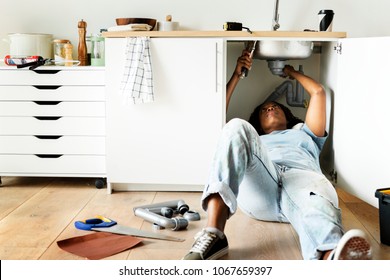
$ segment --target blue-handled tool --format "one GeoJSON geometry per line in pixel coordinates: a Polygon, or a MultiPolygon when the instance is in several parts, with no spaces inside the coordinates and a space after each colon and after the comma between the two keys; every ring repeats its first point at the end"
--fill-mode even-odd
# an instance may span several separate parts
{"type": "Polygon", "coordinates": [[[118,225],[116,221],[110,219],[100,215],[96,215],[95,218],[75,222],[75,226],[77,229],[84,230],[104,232],[108,232],[116,234],[137,236],[138,237],[144,237],[148,238],[175,241],[181,242],[185,240],[181,238],[172,237],[167,235],[158,234],[158,233],[144,231],[129,227],[118,225]]]}
{"type": "Polygon", "coordinates": [[[77,229],[86,230],[92,230],[92,228],[99,228],[106,227],[110,227],[117,224],[117,222],[115,221],[100,215],[98,215],[94,218],[81,221],[77,221],[75,222],[75,226],[77,229]]]}

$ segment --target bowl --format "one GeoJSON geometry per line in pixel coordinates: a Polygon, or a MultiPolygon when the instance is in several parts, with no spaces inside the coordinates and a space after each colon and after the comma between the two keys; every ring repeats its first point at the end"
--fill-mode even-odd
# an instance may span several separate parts
{"type": "Polygon", "coordinates": [[[151,30],[152,30],[155,28],[157,21],[156,19],[148,18],[116,18],[116,21],[117,25],[121,25],[136,24],[147,24],[151,26],[152,27],[151,30]]]}

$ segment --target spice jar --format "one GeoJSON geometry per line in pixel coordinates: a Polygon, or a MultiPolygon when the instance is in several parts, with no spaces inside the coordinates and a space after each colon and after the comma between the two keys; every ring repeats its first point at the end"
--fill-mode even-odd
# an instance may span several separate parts
{"type": "Polygon", "coordinates": [[[57,39],[53,41],[54,58],[56,66],[57,65],[63,64],[63,62],[61,62],[65,60],[65,47],[64,49],[65,44],[69,44],[70,42],[69,40],[65,39],[57,39]]]}

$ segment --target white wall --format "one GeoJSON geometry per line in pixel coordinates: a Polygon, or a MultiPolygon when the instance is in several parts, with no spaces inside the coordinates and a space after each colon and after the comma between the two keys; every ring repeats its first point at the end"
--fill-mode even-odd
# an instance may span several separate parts
{"type": "MultiPolygon", "coordinates": [[[[171,14],[174,21],[179,21],[183,29],[200,30],[222,30],[223,23],[227,21],[238,21],[254,30],[270,30],[274,4],[274,0],[245,0],[241,1],[225,0],[199,0],[195,1],[185,0],[115,0],[111,1],[103,0],[69,0],[65,1],[45,0],[1,0],[0,38],[5,38],[7,33],[51,33],[57,38],[66,38],[71,40],[76,46],[78,42],[77,22],[83,18],[88,24],[87,33],[96,33],[102,28],[113,26],[117,17],[151,17],[161,21],[165,19],[165,15],[171,14]]],[[[360,0],[280,0],[280,30],[290,30],[317,29],[317,14],[320,9],[331,9],[335,10],[334,31],[346,31],[350,37],[360,37],[390,35],[390,18],[388,14],[390,7],[390,2],[386,0],[376,0],[372,1],[360,0]]],[[[0,58],[8,53],[8,44],[0,42],[0,58]]]]}

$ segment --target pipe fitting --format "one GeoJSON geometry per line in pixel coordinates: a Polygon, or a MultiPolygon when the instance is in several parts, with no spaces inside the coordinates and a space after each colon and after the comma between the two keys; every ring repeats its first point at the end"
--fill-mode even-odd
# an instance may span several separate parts
{"type": "MultiPolygon", "coordinates": [[[[286,97],[286,102],[289,106],[296,107],[300,107],[307,108],[306,103],[304,99],[304,93],[305,91],[302,85],[295,79],[295,90],[294,92],[293,82],[288,80],[289,81],[285,81],[277,87],[276,87],[274,91],[264,102],[274,101],[281,97],[284,93],[286,97]]],[[[281,71],[283,74],[283,70],[282,65],[284,68],[284,63],[279,63],[276,61],[268,61],[271,72],[276,75],[281,71]]],[[[303,73],[303,68],[301,64],[299,67],[299,72],[303,73]]]]}
{"type": "Polygon", "coordinates": [[[178,217],[172,218],[168,218],[157,214],[147,210],[148,209],[140,208],[135,208],[133,213],[137,216],[142,218],[150,222],[161,226],[165,228],[169,228],[175,231],[187,228],[188,224],[188,222],[186,219],[178,217]]]}
{"type": "Polygon", "coordinates": [[[176,217],[172,218],[175,213],[183,215],[189,211],[189,206],[182,200],[174,200],[171,201],[159,203],[140,206],[133,209],[135,215],[144,219],[152,223],[164,228],[169,228],[175,231],[178,230],[185,229],[188,225],[188,220],[184,218],[180,217],[176,217]]]}
{"type": "Polygon", "coordinates": [[[283,76],[284,74],[283,70],[285,66],[285,61],[283,60],[267,60],[269,70],[270,70],[273,75],[283,76]]]}

